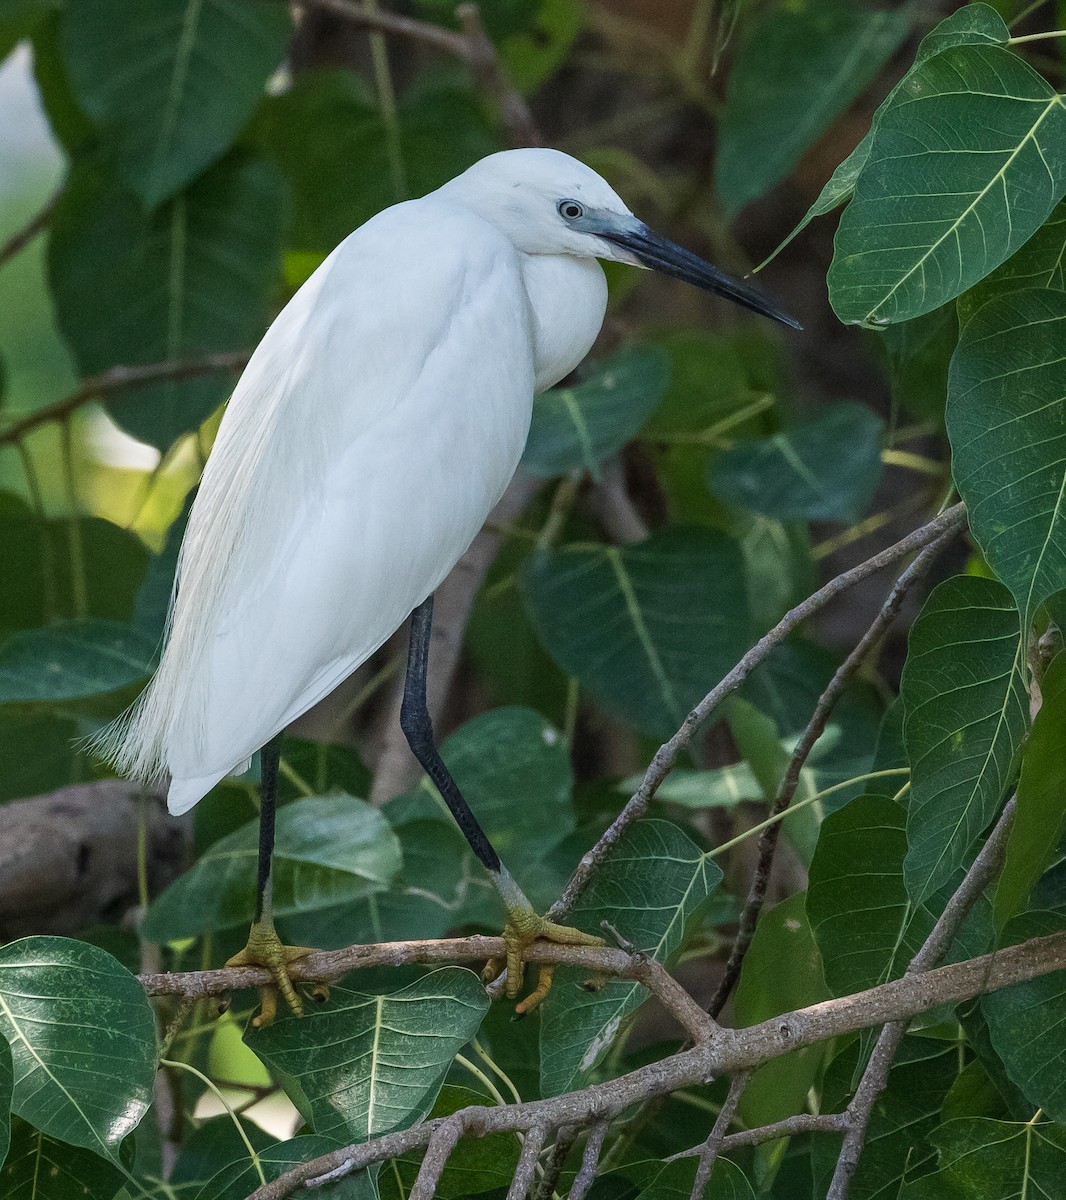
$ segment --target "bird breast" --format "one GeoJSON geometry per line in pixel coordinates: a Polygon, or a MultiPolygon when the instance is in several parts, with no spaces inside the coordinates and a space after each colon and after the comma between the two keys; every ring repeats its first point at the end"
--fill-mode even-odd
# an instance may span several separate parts
{"type": "Polygon", "coordinates": [[[563,255],[534,255],[522,254],[521,270],[533,317],[534,357],[536,388],[538,393],[552,386],[572,371],[588,354],[601,328],[607,305],[607,284],[602,268],[595,259],[563,255]]]}

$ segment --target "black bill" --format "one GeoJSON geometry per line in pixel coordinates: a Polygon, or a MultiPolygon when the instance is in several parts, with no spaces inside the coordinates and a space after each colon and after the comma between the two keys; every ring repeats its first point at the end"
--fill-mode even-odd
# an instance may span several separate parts
{"type": "Polygon", "coordinates": [[[799,322],[779,309],[757,292],[732,279],[707,262],[640,223],[635,222],[631,229],[599,230],[597,235],[629,250],[643,265],[728,299],[746,308],[795,329],[803,329],[799,322]]]}

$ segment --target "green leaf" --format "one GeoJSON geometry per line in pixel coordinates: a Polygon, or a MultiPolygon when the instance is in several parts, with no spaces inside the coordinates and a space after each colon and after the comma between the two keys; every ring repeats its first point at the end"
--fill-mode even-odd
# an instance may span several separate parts
{"type": "Polygon", "coordinates": [[[909,651],[901,682],[901,695],[905,708],[904,738],[911,766],[905,874],[910,896],[919,903],[938,889],[969,858],[975,840],[991,822],[1011,780],[1028,724],[1028,700],[1017,613],[1002,585],[993,580],[959,575],[940,584],[929,597],[910,633],[909,651]]]}
{"type": "Polygon", "coordinates": [[[31,35],[36,27],[52,8],[52,0],[5,0],[0,5],[0,61],[6,58],[12,49],[23,39],[31,35]]]}
{"type": "MultiPolygon", "coordinates": [[[[58,322],[84,375],[119,365],[193,359],[218,352],[250,350],[266,329],[270,296],[280,274],[280,245],[284,201],[283,182],[268,162],[232,154],[166,205],[150,214],[112,178],[89,164],[75,169],[51,219],[49,266],[58,322]],[[123,297],[122,305],[100,304],[101,293],[123,297]]],[[[109,411],[129,433],[164,450],[176,437],[198,426],[233,389],[232,373],[214,372],[122,390],[109,402],[109,411]]]]}
{"type": "Polygon", "coordinates": [[[589,471],[596,479],[599,465],[635,437],[664,396],[668,379],[669,361],[663,349],[652,345],[624,349],[598,365],[594,374],[574,387],[555,387],[534,401],[532,421],[522,461],[529,473],[544,477],[565,474],[573,470],[589,471]]]}
{"type": "MultiPolygon", "coordinates": [[[[385,889],[401,867],[398,840],[381,813],[364,802],[340,793],[306,798],[282,807],[277,815],[273,871],[273,909],[276,917],[311,911],[362,898],[385,889]]],[[[256,865],[258,850],[258,819],[254,819],[212,845],[194,865],[151,904],[143,928],[148,940],[162,943],[250,922],[255,910],[256,865]]]]}
{"type": "Polygon", "coordinates": [[[0,1167],[2,1167],[9,1149],[11,1137],[11,1127],[10,1116],[14,1077],[11,1052],[6,1040],[0,1036],[0,1167]]]}
{"type": "Polygon", "coordinates": [[[841,321],[877,327],[915,317],[953,299],[1000,265],[1038,229],[1066,191],[1066,108],[1049,84],[1020,58],[996,46],[955,46],[927,60],[908,74],[877,124],[868,158],[837,231],[835,253],[828,277],[831,303],[841,321]]]}
{"type": "Polygon", "coordinates": [[[1017,789],[1017,808],[995,894],[994,908],[997,926],[1001,927],[1024,906],[1036,882],[1057,855],[1058,847],[1066,827],[1066,760],[1061,752],[1066,740],[1066,655],[1059,654],[1045,673],[1041,682],[1042,703],[1023,752],[1020,777],[1017,789]]]}
{"type": "Polygon", "coordinates": [[[146,996],[138,981],[108,953],[88,944],[63,937],[27,937],[0,948],[0,1035],[10,1044],[15,1072],[13,1110],[50,1137],[91,1150],[118,1163],[119,1142],[135,1128],[151,1102],[156,1050],[154,1018],[146,996]]]}
{"type": "MultiPolygon", "coordinates": [[[[998,990],[981,998],[981,1009],[987,1021],[992,1044],[1011,1081],[1034,1107],[1038,1106],[1055,1121],[1066,1122],[1066,1023],[1062,1020],[1066,1006],[1066,971],[1057,971],[1014,986],[998,990]]],[[[1033,912],[1017,918],[1006,927],[1003,944],[1013,944],[1034,937],[1062,932],[1066,927],[1066,919],[1061,914],[1033,912]]]]}
{"type": "Polygon", "coordinates": [[[646,433],[649,438],[666,438],[701,433],[722,422],[732,434],[762,432],[761,427],[744,418],[746,410],[757,412],[768,406],[762,402],[752,408],[763,382],[751,380],[738,338],[704,331],[676,330],[657,338],[655,343],[669,354],[668,382],[662,401],[647,423],[646,433]]]}
{"type": "Polygon", "coordinates": [[[773,6],[753,28],[731,71],[719,127],[719,144],[715,175],[716,187],[727,216],[733,216],[743,205],[762,196],[789,173],[807,149],[870,83],[907,35],[914,13],[909,4],[896,11],[871,11],[845,0],[821,0],[811,4],[773,6]]]}
{"type": "Polygon", "coordinates": [[[973,1118],[950,1121],[930,1134],[930,1140],[939,1147],[938,1171],[914,1182],[900,1193],[900,1200],[967,1200],[979,1196],[981,1200],[1052,1200],[1066,1193],[1066,1131],[1047,1123],[1019,1123],[973,1118]]]}
{"type": "Polygon", "coordinates": [[[371,995],[334,987],[329,1000],[305,1020],[286,1015],[267,1029],[250,1029],[244,1039],[278,1079],[316,1133],[358,1143],[414,1123],[430,1111],[456,1053],[476,1033],[490,1001],[476,974],[461,967],[444,967],[389,995],[371,995]]]}
{"type": "Polygon", "coordinates": [[[16,1117],[12,1122],[12,1140],[7,1160],[0,1172],[0,1192],[6,1200],[73,1200],[113,1200],[123,1185],[124,1173],[96,1154],[46,1136],[26,1122],[16,1117]]]}
{"type": "Polygon", "coordinates": [[[121,22],[114,23],[108,0],[79,0],[66,14],[63,26],[63,50],[75,95],[82,106],[116,142],[120,170],[149,209],[167,199],[222,156],[233,143],[263,95],[267,80],[284,56],[292,27],[286,6],[248,5],[239,0],[185,0],[161,5],[151,0],[127,0],[121,22]]]}
{"type": "Polygon", "coordinates": [[[746,651],[750,637],[743,558],[736,542],[715,531],[690,528],[666,530],[634,546],[574,545],[533,555],[522,575],[521,586],[529,617],[545,650],[563,671],[578,680],[603,706],[655,737],[670,736],[690,709],[746,651]]]}
{"type": "MultiPolygon", "coordinates": [[[[1010,32],[999,13],[987,4],[972,2],[946,17],[920,43],[912,71],[935,55],[953,46],[964,45],[985,45],[1006,46],[1010,37],[1010,32]]],[[[857,180],[868,160],[874,134],[882,115],[897,96],[906,80],[906,76],[892,90],[873,115],[870,129],[844,161],[840,163],[814,203],[797,226],[773,252],[763,266],[775,257],[816,217],[824,215],[851,198],[857,180]]]]}
{"type": "Polygon", "coordinates": [[[76,782],[80,779],[75,743],[79,734],[79,727],[74,721],[46,712],[9,709],[0,718],[0,802],[39,795],[76,782]]]}
{"type": "Polygon", "coordinates": [[[712,461],[707,477],[710,488],[724,502],[784,521],[809,520],[856,521],[864,512],[880,479],[883,423],[870,409],[858,404],[837,404],[812,421],[761,440],[740,440],[712,461]]]}
{"type": "MultiPolygon", "coordinates": [[[[169,1185],[176,1190],[201,1185],[214,1177],[221,1169],[247,1157],[247,1148],[232,1117],[227,1113],[204,1122],[183,1139],[168,1178],[169,1185]]],[[[255,1151],[262,1152],[276,1145],[278,1141],[253,1121],[238,1115],[236,1119],[255,1151]]]]}
{"type": "Polygon", "coordinates": [[[882,343],[888,365],[893,401],[905,412],[920,421],[932,421],[939,427],[943,423],[950,361],[958,340],[958,319],[955,305],[948,304],[918,318],[887,327],[883,333],[882,343]]]}
{"type": "Polygon", "coordinates": [[[961,321],[967,321],[989,300],[997,296],[1024,289],[1043,289],[1066,290],[1066,202],[1060,202],[1039,230],[1016,252],[996,270],[959,298],[958,308],[961,321]]]}
{"type": "MultiPolygon", "coordinates": [[[[686,1157],[669,1163],[656,1160],[639,1161],[627,1164],[602,1176],[589,1195],[595,1200],[689,1200],[692,1194],[698,1162],[695,1157],[686,1157]]],[[[711,1180],[702,1194],[703,1200],[755,1200],[755,1194],[741,1169],[725,1157],[718,1157],[711,1180]]]]}
{"type": "MultiPolygon", "coordinates": [[[[762,914],[744,962],[734,1001],[736,1025],[751,1026],[776,1015],[828,999],[819,952],[804,912],[804,894],[796,894],[762,914]]],[[[770,1123],[802,1110],[808,1093],[820,1072],[826,1053],[824,1046],[813,1046],[775,1059],[756,1070],[742,1095],[738,1111],[748,1128],[770,1123]]]]}
{"type": "MultiPolygon", "coordinates": [[[[337,1143],[329,1138],[313,1135],[302,1135],[259,1151],[257,1158],[262,1177],[250,1159],[229,1164],[210,1179],[196,1194],[195,1200],[243,1200],[261,1185],[264,1177],[269,1183],[292,1167],[328,1153],[338,1148],[337,1143]]],[[[376,1200],[376,1190],[371,1176],[364,1170],[330,1185],[329,1200],[376,1200]]]]}
{"type": "MultiPolygon", "coordinates": [[[[722,872],[678,827],[660,820],[644,820],[627,831],[605,860],[571,915],[573,924],[590,932],[600,933],[599,920],[606,919],[641,951],[663,962],[681,947],[686,925],[722,879],[722,872]]],[[[590,993],[578,987],[583,974],[576,968],[558,968],[553,987],[541,1009],[541,1088],[545,1097],[583,1086],[617,1037],[625,1021],[640,1007],[647,995],[638,984],[612,979],[590,993]]]]}
{"type": "Polygon", "coordinates": [[[1066,325],[1066,292],[1029,290],[1001,296],[988,303],[963,328],[951,366],[947,410],[947,427],[952,449],[954,478],[967,507],[970,527],[989,565],[1015,596],[1026,633],[1039,605],[1066,586],[1066,430],[1061,419],[1062,399],[1066,391],[1066,365],[1058,348],[1066,325]]]}
{"type": "Polygon", "coordinates": [[[117,691],[144,679],[151,671],[157,643],[130,625],[93,618],[85,618],[16,633],[0,646],[0,703],[59,703],[117,691]]]}

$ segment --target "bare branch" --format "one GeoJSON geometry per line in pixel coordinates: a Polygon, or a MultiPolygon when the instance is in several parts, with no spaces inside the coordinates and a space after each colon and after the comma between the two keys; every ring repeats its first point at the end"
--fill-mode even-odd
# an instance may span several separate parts
{"type": "Polygon", "coordinates": [[[561,1127],[558,1132],[550,1155],[545,1165],[544,1172],[532,1200],[551,1200],[567,1159],[580,1130],[579,1125],[561,1127]]]}
{"type": "Polygon", "coordinates": [[[477,1106],[360,1144],[338,1149],[293,1169],[257,1190],[248,1200],[282,1200],[307,1180],[344,1168],[345,1174],[428,1144],[445,1121],[460,1122],[467,1133],[529,1132],[536,1126],[577,1128],[614,1119],[630,1105],[686,1087],[703,1084],[716,1076],[750,1070],[790,1051],[890,1021],[899,1021],[942,1004],[962,1000],[1066,968],[1066,933],[1057,933],[966,961],[915,974],[847,997],[828,1001],[739,1030],[722,1029],[712,1041],[639,1068],[620,1077],[560,1096],[492,1108],[477,1106]]]}
{"type": "Polygon", "coordinates": [[[526,1136],[518,1164],[505,1200],[525,1200],[534,1179],[537,1164],[549,1130],[547,1126],[539,1125],[533,1127],[526,1136]]]}
{"type": "Polygon", "coordinates": [[[26,415],[0,431],[0,445],[13,444],[37,427],[50,422],[63,421],[79,408],[90,402],[104,399],[113,393],[141,385],[169,380],[179,380],[213,373],[240,370],[246,365],[250,356],[247,351],[231,351],[205,355],[198,359],[168,361],[141,365],[119,365],[83,380],[78,389],[66,397],[26,415]]]}
{"type": "Polygon", "coordinates": [[[840,1132],[847,1128],[847,1113],[818,1114],[800,1114],[769,1125],[730,1134],[723,1140],[721,1151],[726,1152],[731,1150],[805,1133],[824,1132],[840,1132]]]}
{"type": "MultiPolygon", "coordinates": [[[[837,670],[816,703],[815,709],[792,754],[769,814],[771,818],[780,816],[791,804],[799,784],[801,772],[815,744],[824,731],[834,707],[867,656],[874,648],[897,615],[909,590],[926,575],[936,557],[957,532],[956,526],[924,548],[909,567],[900,575],[878,614],[858,643],[837,670]]],[[[759,840],[756,868],[723,976],[708,1007],[712,1017],[719,1015],[739,977],[744,958],[750,946],[766,896],[782,822],[776,821],[765,829],[759,840]]]]}
{"type": "Polygon", "coordinates": [[[747,678],[793,630],[843,592],[914,551],[920,550],[962,526],[965,519],[965,506],[959,503],[898,542],[835,578],[794,608],[750,649],[736,666],[690,711],[678,732],[656,752],[639,788],[593,848],[584,855],[561,896],[549,910],[548,917],[558,922],[568,914],[600,864],[631,823],[644,814],[651,799],[701,725],[728,695],[737,689],[747,678]]]}
{"type": "MultiPolygon", "coordinates": [[[[1016,797],[1011,797],[988,839],[924,943],[908,966],[904,981],[921,976],[940,961],[947,952],[963,921],[981,894],[1001,869],[1016,808],[1016,797]]],[[[890,1070],[909,1023],[910,1016],[885,1025],[876,1043],[859,1085],[849,1105],[847,1130],[826,1200],[844,1200],[858,1165],[873,1110],[887,1083],[890,1070]]]]}
{"type": "Polygon", "coordinates": [[[432,1200],[448,1158],[465,1130],[464,1115],[460,1112],[441,1121],[434,1130],[431,1136],[417,1176],[409,1194],[408,1200],[432,1200]]]}
{"type": "Polygon", "coordinates": [[[355,26],[416,41],[463,59],[468,59],[468,47],[463,35],[433,23],[416,19],[385,10],[362,5],[355,0],[303,0],[308,6],[338,17],[355,26]]]}
{"type": "Polygon", "coordinates": [[[591,1132],[584,1149],[581,1166],[571,1186],[567,1200],[584,1200],[596,1177],[603,1144],[609,1127],[608,1123],[604,1121],[597,1124],[591,1132]]]}
{"type": "Polygon", "coordinates": [[[733,1077],[725,1100],[710,1133],[699,1152],[699,1163],[691,1194],[691,1200],[702,1200],[704,1191],[711,1178],[717,1157],[738,1104],[750,1077],[750,1072],[738,1072],[733,1077]]]}

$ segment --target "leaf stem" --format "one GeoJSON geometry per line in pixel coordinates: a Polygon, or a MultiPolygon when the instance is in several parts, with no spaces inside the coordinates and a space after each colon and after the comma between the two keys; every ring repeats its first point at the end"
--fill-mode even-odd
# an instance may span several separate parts
{"type": "Polygon", "coordinates": [[[1010,46],[1066,37],[1066,29],[1056,30],[1013,37],[1009,40],[1008,45],[1010,46]]]}

